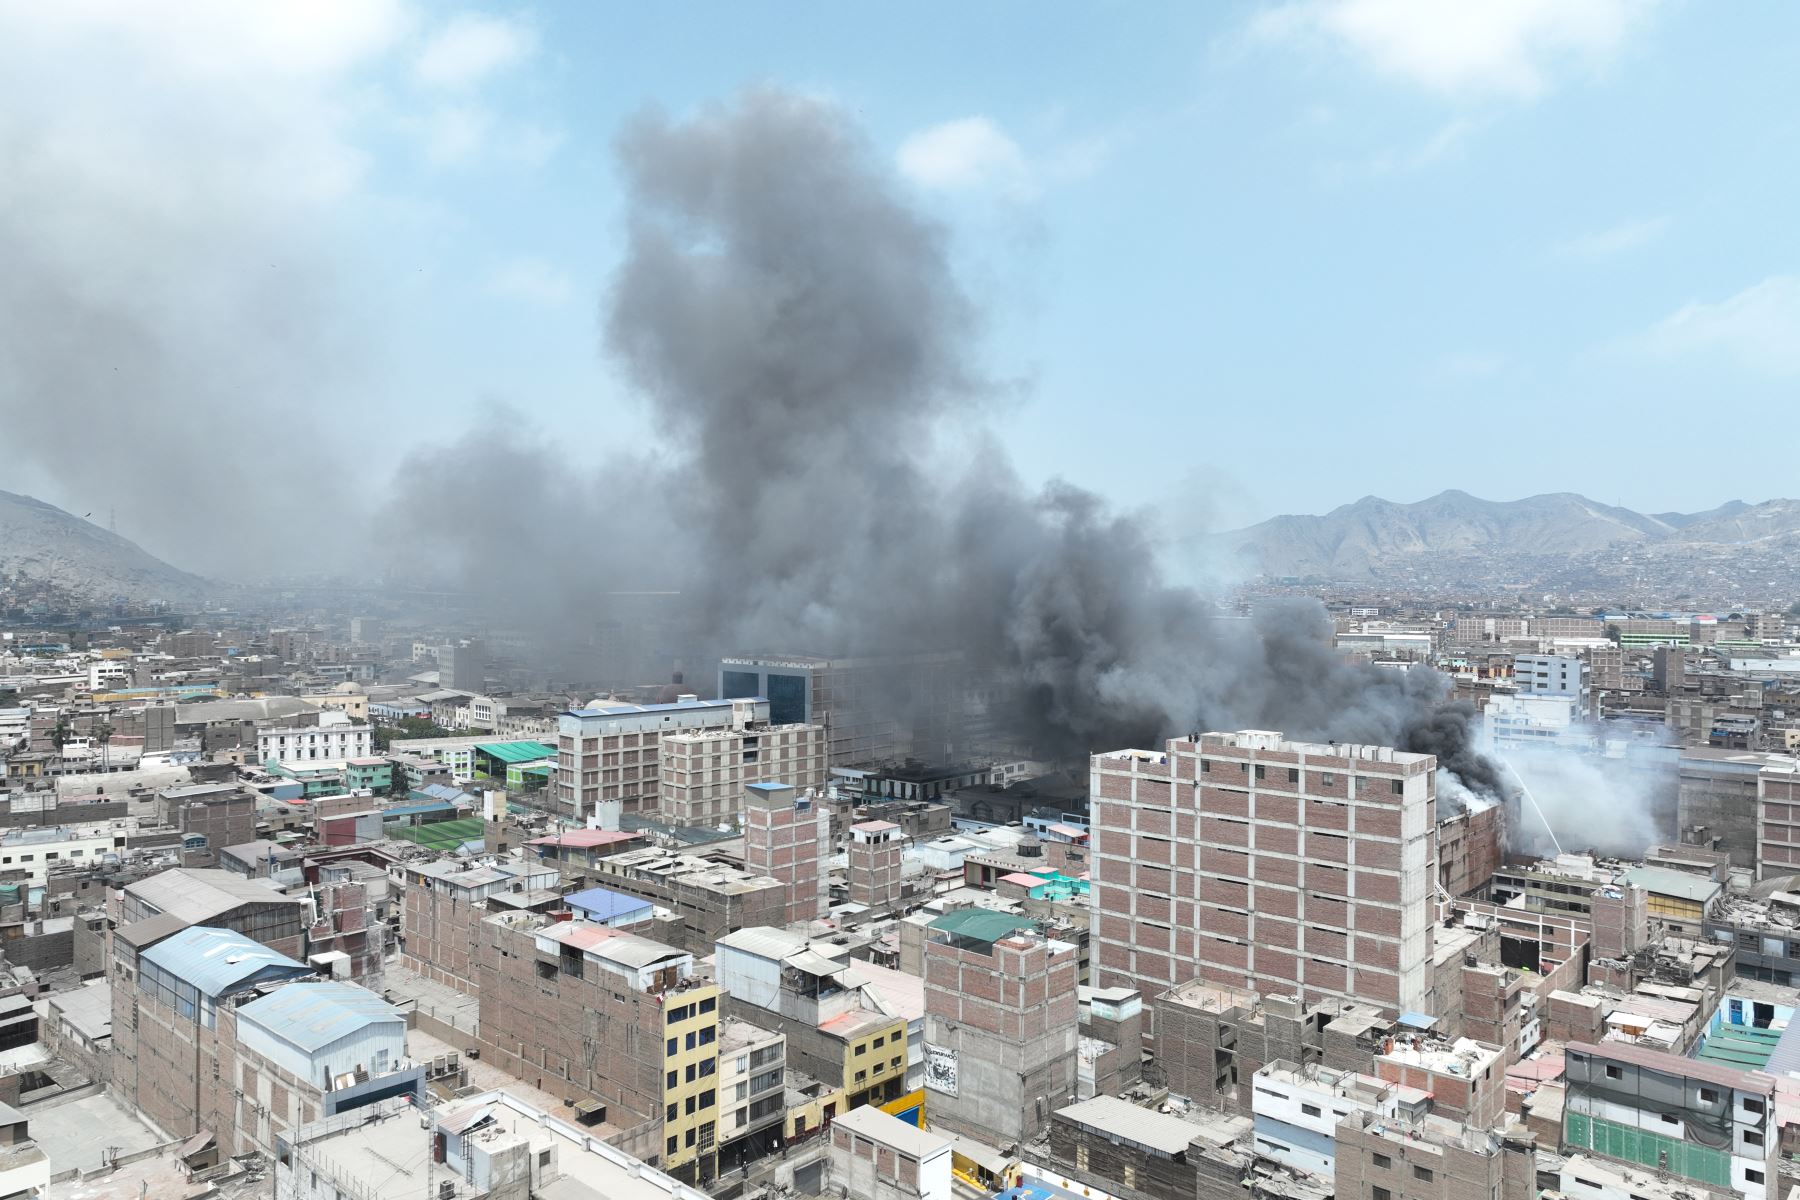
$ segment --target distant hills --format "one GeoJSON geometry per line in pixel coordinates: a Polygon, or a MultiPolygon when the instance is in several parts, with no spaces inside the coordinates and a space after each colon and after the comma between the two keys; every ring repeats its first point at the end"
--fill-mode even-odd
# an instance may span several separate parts
{"type": "Polygon", "coordinates": [[[1800,500],[1777,499],[1755,505],[1736,500],[1706,512],[1645,514],[1597,502],[1573,493],[1544,494],[1515,501],[1488,501],[1454,489],[1415,503],[1399,504],[1372,495],[1319,516],[1285,515],[1218,537],[1219,547],[1250,573],[1271,577],[1314,577],[1341,580],[1371,579],[1415,562],[1449,558],[1534,559],[1557,556],[1576,558],[1637,547],[1660,550],[1683,547],[1714,550],[1763,546],[1789,548],[1800,541],[1800,500]]]}
{"type": "Polygon", "coordinates": [[[117,598],[139,601],[163,600],[175,603],[189,602],[213,590],[205,579],[180,570],[151,555],[132,542],[86,520],[31,497],[0,491],[0,579],[48,588],[88,602],[107,602],[117,598]]]}

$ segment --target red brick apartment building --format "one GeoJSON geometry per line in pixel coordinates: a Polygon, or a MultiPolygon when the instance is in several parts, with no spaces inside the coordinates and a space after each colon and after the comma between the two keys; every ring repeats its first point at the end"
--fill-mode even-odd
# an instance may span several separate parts
{"type": "Polygon", "coordinates": [[[1437,880],[1435,758],[1377,746],[1288,742],[1274,732],[1244,731],[1171,739],[1164,751],[1124,750],[1092,756],[1090,784],[1099,986],[1125,985],[1152,996],[1195,978],[1269,994],[1299,994],[1306,1002],[1333,997],[1365,1001],[1392,1013],[1432,1009],[1432,905],[1437,880]]]}

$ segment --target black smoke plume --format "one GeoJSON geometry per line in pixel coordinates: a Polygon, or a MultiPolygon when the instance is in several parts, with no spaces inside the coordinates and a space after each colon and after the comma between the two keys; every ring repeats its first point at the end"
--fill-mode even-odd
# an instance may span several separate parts
{"type": "MultiPolygon", "coordinates": [[[[1026,488],[980,422],[1003,387],[984,372],[977,351],[979,314],[954,277],[943,229],[916,210],[840,110],[810,98],[760,90],[686,120],[644,116],[618,142],[628,204],[626,252],[604,310],[604,341],[645,400],[662,441],[653,454],[623,454],[591,480],[569,469],[552,447],[480,434],[412,464],[402,475],[406,510],[423,524],[408,541],[460,560],[476,584],[497,587],[511,614],[574,633],[593,619],[598,597],[623,587],[679,588],[699,624],[731,647],[864,656],[948,649],[1009,685],[1013,729],[1058,755],[1139,743],[1193,728],[1267,727],[1303,738],[1438,747],[1478,792],[1492,789],[1494,772],[1468,750],[1464,710],[1439,711],[1445,681],[1430,670],[1394,671],[1346,663],[1335,654],[1323,609],[1315,603],[1268,602],[1247,618],[1165,578],[1149,524],[1066,482],[1026,488]],[[541,500],[545,510],[525,519],[494,496],[541,500]],[[491,566],[520,560],[538,568],[523,579],[491,566]]],[[[1187,464],[1179,433],[1121,422],[1117,447],[1154,470],[1187,464]]]]}

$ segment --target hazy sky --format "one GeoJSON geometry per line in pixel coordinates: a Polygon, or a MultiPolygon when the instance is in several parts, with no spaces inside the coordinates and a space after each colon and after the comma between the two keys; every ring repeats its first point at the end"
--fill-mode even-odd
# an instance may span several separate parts
{"type": "Polygon", "coordinates": [[[157,5],[0,0],[0,251],[32,258],[24,283],[0,288],[0,484],[83,511],[119,504],[120,531],[207,569],[167,526],[214,488],[265,490],[312,530],[340,487],[374,499],[406,446],[450,439],[495,403],[578,458],[655,434],[599,345],[598,310],[623,241],[613,140],[624,119],[650,105],[679,115],[762,82],[839,102],[952,236],[956,262],[984,313],[990,369],[1017,384],[991,423],[1028,477],[1066,476],[1129,505],[1171,509],[1175,523],[1240,524],[1281,512],[1321,511],[1368,493],[1409,501],[1455,486],[1492,499],[1567,489],[1645,510],[1800,493],[1786,434],[1800,405],[1800,6],[1578,0],[1303,0],[1274,4],[589,4],[474,6],[356,0],[268,8],[226,0],[157,5]],[[141,452],[192,499],[145,504],[118,481],[141,452]],[[80,353],[88,327],[133,330],[127,370],[80,353]],[[66,453],[17,451],[61,436],[66,453]]]}

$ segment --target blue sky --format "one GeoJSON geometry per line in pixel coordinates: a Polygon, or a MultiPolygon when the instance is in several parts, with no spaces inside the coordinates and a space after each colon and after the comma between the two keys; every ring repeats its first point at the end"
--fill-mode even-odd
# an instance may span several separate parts
{"type": "MultiPolygon", "coordinates": [[[[197,172],[229,251],[195,269],[227,279],[271,239],[308,248],[333,361],[321,383],[335,418],[403,445],[451,436],[496,401],[576,453],[644,435],[643,415],[600,354],[597,312],[622,236],[611,142],[622,120],[648,105],[681,114],[759,82],[805,90],[846,106],[907,189],[951,228],[962,275],[985,315],[989,369],[1019,385],[989,419],[1028,478],[1063,475],[1130,505],[1164,509],[1174,530],[1326,509],[1369,493],[1410,501],[1453,486],[1496,499],[1566,489],[1652,511],[1800,493],[1786,434],[1800,411],[1800,7],[1607,0],[1513,0],[1476,7],[1415,0],[1307,0],[1263,5],[951,4],[429,5],[390,0],[320,3],[273,18],[205,0],[162,22],[83,0],[62,13],[0,8],[0,33],[30,32],[48,68],[30,81],[49,147],[83,107],[102,125],[127,113],[148,172],[197,172]],[[98,98],[73,98],[85,71],[100,73],[98,98]],[[140,117],[146,96],[168,105],[167,120],[140,117]]],[[[50,499],[76,502],[66,472],[27,463],[20,478],[50,499]]]]}

